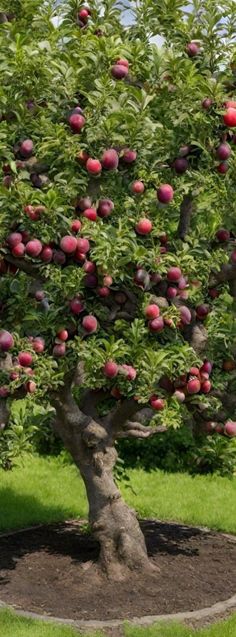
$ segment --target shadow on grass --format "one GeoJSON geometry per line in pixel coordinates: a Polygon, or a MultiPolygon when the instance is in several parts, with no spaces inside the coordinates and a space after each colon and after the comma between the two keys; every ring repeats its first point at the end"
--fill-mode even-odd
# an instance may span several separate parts
{"type": "MultiPolygon", "coordinates": [[[[71,557],[72,562],[81,563],[98,560],[99,552],[99,544],[83,530],[83,524],[70,525],[63,522],[54,522],[63,518],[63,508],[48,506],[39,501],[33,496],[16,495],[11,489],[7,488],[2,499],[5,503],[5,507],[15,508],[15,514],[19,516],[19,522],[23,511],[25,523],[25,509],[29,510],[31,521],[33,518],[35,524],[45,522],[43,527],[24,531],[19,533],[0,538],[0,582],[1,586],[8,583],[11,570],[15,569],[18,563],[25,555],[43,552],[54,555],[71,557]]],[[[153,520],[144,520],[140,522],[145,538],[149,556],[151,557],[161,553],[172,555],[182,555],[190,558],[199,553],[187,544],[192,538],[201,534],[200,530],[180,525],[157,522],[153,520]]],[[[4,514],[3,509],[0,518],[4,514]]]]}

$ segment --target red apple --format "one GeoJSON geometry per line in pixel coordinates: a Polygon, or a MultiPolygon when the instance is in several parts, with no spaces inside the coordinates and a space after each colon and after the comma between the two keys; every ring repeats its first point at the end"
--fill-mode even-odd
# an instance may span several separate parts
{"type": "Polygon", "coordinates": [[[138,181],[134,181],[131,187],[132,192],[135,194],[143,194],[145,189],[144,183],[142,181],[136,180],[138,181]]]}
{"type": "Polygon", "coordinates": [[[172,165],[177,174],[182,174],[186,172],[188,170],[189,166],[188,160],[184,158],[177,158],[173,163],[173,165],[172,165]]]}
{"type": "Polygon", "coordinates": [[[128,70],[127,66],[125,66],[120,64],[116,64],[112,67],[111,72],[111,73],[114,79],[118,79],[119,80],[123,79],[127,76],[129,71],[128,70]]]}
{"type": "Polygon", "coordinates": [[[53,356],[55,356],[57,358],[64,357],[66,353],[66,347],[65,343],[61,343],[59,344],[55,344],[53,348],[53,356]]]}
{"type": "Polygon", "coordinates": [[[42,250],[42,244],[39,240],[35,239],[34,239],[26,243],[26,245],[25,250],[27,254],[28,255],[34,258],[38,257],[40,254],[42,250]]]}
{"type": "Polygon", "coordinates": [[[157,197],[159,201],[159,202],[167,204],[173,200],[174,192],[172,186],[168,184],[164,184],[160,186],[157,191],[157,197]]]}
{"type": "Polygon", "coordinates": [[[10,350],[14,345],[14,340],[12,334],[6,330],[1,330],[0,333],[0,351],[2,352],[6,352],[10,350]]]}
{"type": "Polygon", "coordinates": [[[97,220],[97,212],[95,208],[89,208],[85,210],[84,210],[82,214],[82,216],[93,222],[97,220]]]}
{"type": "Polygon", "coordinates": [[[113,378],[117,376],[119,369],[118,365],[114,362],[114,361],[110,360],[106,362],[103,368],[103,372],[106,377],[109,378],[113,378]]]}
{"type": "Polygon", "coordinates": [[[8,236],[6,240],[7,244],[12,248],[16,246],[17,245],[22,242],[22,234],[18,232],[14,232],[9,235],[8,236]]]}
{"type": "Polygon", "coordinates": [[[53,255],[53,251],[51,247],[49,246],[44,246],[40,254],[40,258],[43,262],[48,263],[52,261],[53,255]]]}
{"type": "Polygon", "coordinates": [[[71,224],[71,231],[75,233],[78,233],[81,229],[82,225],[80,220],[76,219],[77,220],[73,220],[71,224]]]}
{"type": "Polygon", "coordinates": [[[200,47],[198,43],[194,41],[192,41],[188,43],[186,47],[186,51],[189,57],[194,57],[198,55],[200,51],[200,47]]]}
{"type": "Polygon", "coordinates": [[[85,24],[87,23],[89,16],[89,12],[86,8],[82,8],[79,12],[78,15],[79,19],[85,24]]]}
{"type": "Polygon", "coordinates": [[[7,398],[9,396],[10,392],[9,387],[5,386],[1,386],[0,389],[0,398],[7,398]]]}
{"type": "Polygon", "coordinates": [[[83,265],[83,270],[88,274],[90,274],[96,272],[96,264],[92,262],[87,260],[83,265]]]}
{"type": "Polygon", "coordinates": [[[113,284],[113,280],[111,276],[110,275],[106,275],[105,277],[104,275],[103,282],[104,286],[108,287],[108,288],[113,284]]]}
{"type": "Polygon", "coordinates": [[[71,254],[74,253],[77,248],[77,239],[74,237],[70,235],[63,236],[60,242],[60,246],[61,250],[67,254],[71,254]]]}
{"type": "Polygon", "coordinates": [[[87,274],[86,275],[84,279],[84,285],[89,288],[93,288],[97,287],[98,283],[98,280],[96,275],[94,274],[89,274],[91,273],[87,274]]]}
{"type": "Polygon", "coordinates": [[[222,142],[218,148],[217,147],[216,153],[218,158],[223,161],[227,160],[230,157],[231,153],[231,147],[225,141],[223,144],[222,142]]]}
{"type": "Polygon", "coordinates": [[[229,166],[227,162],[221,162],[217,167],[217,171],[221,174],[226,174],[227,170],[228,172],[229,166]]]}
{"type": "Polygon", "coordinates": [[[25,245],[22,243],[18,243],[17,245],[12,248],[12,255],[15,257],[23,257],[25,253],[25,245]]]}
{"type": "Polygon", "coordinates": [[[152,223],[149,219],[145,218],[143,218],[139,220],[135,227],[136,232],[141,235],[146,235],[151,233],[153,227],[152,223]]]}
{"type": "Polygon", "coordinates": [[[213,366],[211,362],[207,360],[206,359],[200,369],[200,373],[205,372],[209,374],[211,373],[212,369],[213,366]]]}
{"type": "Polygon", "coordinates": [[[209,393],[211,390],[211,384],[210,380],[206,379],[208,380],[204,380],[201,384],[201,391],[205,394],[209,393]]]}
{"type": "Polygon", "coordinates": [[[120,400],[122,397],[122,395],[118,387],[113,387],[110,392],[112,397],[113,397],[117,400],[120,400]]]}
{"type": "Polygon", "coordinates": [[[166,294],[167,298],[171,300],[172,299],[176,297],[177,295],[177,289],[173,287],[169,286],[171,287],[168,287],[166,294]]]}
{"type": "Polygon", "coordinates": [[[59,338],[62,342],[63,340],[63,342],[68,340],[68,331],[66,329],[62,329],[57,332],[57,338],[59,338]]]}
{"type": "Polygon", "coordinates": [[[200,376],[200,372],[198,368],[196,367],[191,367],[189,371],[189,375],[191,376],[195,376],[199,378],[200,376]]]}
{"type": "Polygon", "coordinates": [[[34,393],[36,391],[37,387],[36,383],[33,381],[28,381],[25,386],[27,392],[32,393],[34,393]]]}
{"type": "Polygon", "coordinates": [[[116,62],[117,65],[120,65],[126,67],[128,70],[129,66],[129,63],[127,59],[123,58],[122,59],[118,59],[116,62]]]}
{"type": "Polygon", "coordinates": [[[78,238],[77,241],[77,248],[79,252],[86,254],[90,249],[90,244],[88,240],[89,239],[83,238],[78,238]]]}
{"type": "Polygon", "coordinates": [[[227,108],[231,108],[236,109],[236,101],[232,100],[232,102],[230,99],[228,102],[227,100],[224,104],[225,107],[227,108]]]}
{"type": "Polygon", "coordinates": [[[98,294],[101,298],[105,298],[109,296],[110,295],[110,291],[108,287],[104,286],[99,288],[98,288],[97,292],[98,294]]]}
{"type": "Polygon", "coordinates": [[[156,318],[150,321],[149,320],[148,326],[151,331],[155,333],[156,332],[161,332],[164,328],[164,321],[162,317],[163,316],[160,316],[156,318]]]}
{"type": "Polygon", "coordinates": [[[98,175],[100,174],[102,170],[102,166],[99,160],[91,158],[89,158],[86,163],[86,168],[89,173],[93,175],[98,175]]]}
{"type": "Polygon", "coordinates": [[[27,158],[28,158],[32,155],[34,148],[33,141],[29,139],[25,139],[20,145],[19,151],[22,157],[27,158]]]}
{"type": "Polygon", "coordinates": [[[96,332],[98,325],[96,318],[92,315],[87,315],[89,316],[85,316],[82,321],[82,325],[86,332],[91,334],[92,333],[96,332]]]}
{"type": "Polygon", "coordinates": [[[216,238],[221,242],[225,242],[229,240],[230,238],[230,233],[227,229],[221,228],[216,232],[216,238]]]}
{"type": "Polygon", "coordinates": [[[124,364],[119,367],[119,371],[123,374],[124,373],[128,381],[132,381],[135,380],[137,373],[135,369],[131,366],[126,364],[124,364]]]}
{"type": "Polygon", "coordinates": [[[184,402],[186,397],[184,392],[182,392],[179,390],[175,390],[175,391],[173,395],[174,398],[180,403],[184,402]]]}
{"type": "Polygon", "coordinates": [[[187,384],[187,390],[189,394],[194,394],[199,393],[200,389],[201,389],[201,385],[200,381],[196,378],[192,379],[190,379],[187,384]]]}
{"type": "Polygon", "coordinates": [[[85,124],[85,119],[82,114],[77,113],[73,113],[69,118],[68,120],[72,131],[75,133],[80,133],[85,124]]]}
{"type": "Polygon", "coordinates": [[[228,108],[225,112],[223,116],[224,124],[228,127],[235,127],[236,125],[236,110],[233,108],[228,108]]]}
{"type": "Polygon", "coordinates": [[[125,163],[130,164],[137,160],[137,152],[133,150],[129,149],[124,149],[122,156],[122,159],[125,163]]]}
{"type": "Polygon", "coordinates": [[[114,202],[109,199],[100,199],[99,202],[97,211],[98,215],[102,218],[108,217],[111,213],[114,208],[114,202]]]}
{"type": "Polygon", "coordinates": [[[38,353],[42,353],[45,349],[45,342],[43,338],[41,337],[35,337],[32,343],[32,346],[35,352],[38,353]]]}
{"type": "Polygon", "coordinates": [[[155,304],[150,304],[145,308],[144,312],[147,319],[152,320],[153,320],[159,317],[160,313],[160,311],[159,307],[155,304]]]}
{"type": "Polygon", "coordinates": [[[119,157],[115,149],[109,149],[105,151],[104,152],[101,159],[101,161],[102,167],[107,170],[116,170],[118,166],[119,162],[119,157]]]}
{"type": "Polygon", "coordinates": [[[80,211],[84,211],[86,209],[91,207],[92,205],[92,201],[90,197],[84,197],[80,199],[76,202],[76,208],[79,208],[80,211]]]}
{"type": "Polygon", "coordinates": [[[31,365],[33,361],[33,357],[31,353],[23,351],[18,354],[18,358],[19,364],[23,367],[27,367],[31,365]]]}
{"type": "Polygon", "coordinates": [[[78,315],[82,312],[84,311],[84,305],[82,301],[79,297],[76,297],[72,299],[69,304],[70,306],[70,310],[71,310],[73,314],[78,315]]]}
{"type": "Polygon", "coordinates": [[[207,316],[208,315],[210,310],[209,306],[205,304],[202,304],[198,306],[197,305],[196,310],[197,318],[201,320],[204,320],[207,316]]]}
{"type": "Polygon", "coordinates": [[[213,103],[212,99],[210,98],[205,98],[202,102],[202,107],[206,110],[210,109],[213,103]]]}
{"type": "Polygon", "coordinates": [[[178,282],[182,275],[181,269],[178,267],[174,266],[169,269],[167,273],[167,277],[168,281],[173,282],[178,282]]]}
{"type": "Polygon", "coordinates": [[[43,290],[37,290],[35,293],[35,298],[37,301],[41,301],[45,298],[45,294],[43,290]]]}
{"type": "Polygon", "coordinates": [[[149,401],[152,408],[158,411],[163,410],[165,407],[165,402],[163,399],[159,398],[155,395],[152,395],[149,401]]]}
{"type": "Polygon", "coordinates": [[[229,436],[230,437],[235,437],[236,435],[236,422],[230,420],[225,423],[224,430],[225,434],[229,436]]]}

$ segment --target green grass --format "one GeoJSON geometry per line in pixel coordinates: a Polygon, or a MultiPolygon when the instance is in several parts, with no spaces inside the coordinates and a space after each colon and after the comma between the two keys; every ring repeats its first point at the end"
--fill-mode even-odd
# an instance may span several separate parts
{"type": "MultiPolygon", "coordinates": [[[[122,484],[122,491],[127,502],[135,508],[141,517],[156,517],[160,519],[180,521],[189,524],[201,525],[236,534],[236,519],[235,512],[236,490],[236,478],[231,479],[214,476],[200,476],[192,477],[186,474],[169,474],[159,471],[148,473],[142,470],[134,470],[129,471],[132,486],[136,494],[122,484]]],[[[9,472],[0,471],[0,531],[24,527],[32,524],[53,522],[69,518],[84,518],[87,514],[87,506],[84,487],[76,469],[73,465],[64,465],[60,458],[46,458],[31,456],[26,456],[16,468],[9,472]]]]}
{"type": "MultiPolygon", "coordinates": [[[[209,628],[196,631],[192,629],[179,624],[172,623],[170,624],[160,623],[148,628],[140,628],[125,624],[124,629],[124,637],[236,637],[236,614],[229,619],[228,621],[215,624],[209,628]]],[[[11,611],[0,611],[0,637],[82,637],[79,632],[69,627],[47,623],[30,619],[21,618],[11,611]]],[[[100,632],[86,633],[86,637],[105,637],[104,632],[100,632]]]]}

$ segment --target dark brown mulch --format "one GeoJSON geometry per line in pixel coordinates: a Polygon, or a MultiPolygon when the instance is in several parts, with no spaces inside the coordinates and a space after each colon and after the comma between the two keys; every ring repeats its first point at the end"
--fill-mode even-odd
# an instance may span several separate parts
{"type": "Polygon", "coordinates": [[[160,572],[154,576],[136,574],[128,581],[112,584],[101,575],[96,565],[98,554],[98,546],[81,528],[81,524],[77,522],[45,526],[6,537],[0,537],[0,599],[21,609],[72,619],[119,619],[196,610],[226,599],[235,594],[236,588],[236,541],[217,533],[208,533],[197,529],[176,524],[161,523],[153,520],[146,520],[141,523],[150,557],[160,568],[160,572]]]}

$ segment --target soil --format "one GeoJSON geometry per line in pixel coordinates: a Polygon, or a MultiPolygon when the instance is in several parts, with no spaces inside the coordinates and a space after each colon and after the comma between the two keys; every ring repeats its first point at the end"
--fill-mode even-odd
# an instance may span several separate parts
{"type": "Polygon", "coordinates": [[[133,574],[129,580],[113,583],[107,580],[100,572],[97,565],[98,545],[84,530],[84,524],[76,521],[41,527],[6,536],[0,537],[0,599],[15,608],[75,620],[92,620],[127,619],[149,615],[154,615],[196,610],[227,599],[234,595],[236,590],[236,543],[234,539],[219,533],[209,532],[173,523],[163,523],[152,520],[146,520],[141,522],[150,558],[161,570],[153,575],[133,574]]]}

